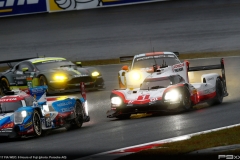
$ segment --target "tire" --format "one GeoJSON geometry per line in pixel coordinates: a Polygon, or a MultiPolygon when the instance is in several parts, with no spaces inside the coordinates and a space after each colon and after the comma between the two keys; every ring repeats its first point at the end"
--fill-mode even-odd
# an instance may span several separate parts
{"type": "Polygon", "coordinates": [[[121,114],[123,115],[116,116],[116,118],[121,119],[130,119],[131,114],[121,114]]]}
{"type": "Polygon", "coordinates": [[[34,132],[37,137],[40,137],[41,136],[43,132],[42,131],[42,125],[40,115],[38,111],[36,110],[34,110],[33,117],[32,119],[34,132]]]}
{"type": "Polygon", "coordinates": [[[182,96],[182,106],[185,111],[190,111],[188,110],[192,109],[192,103],[190,98],[190,94],[187,89],[184,89],[182,96]]]}
{"type": "Polygon", "coordinates": [[[84,113],[83,107],[81,102],[77,101],[76,100],[75,110],[75,114],[76,116],[74,120],[75,122],[75,128],[81,128],[83,123],[84,113]]]}
{"type": "Polygon", "coordinates": [[[1,95],[4,96],[6,91],[10,91],[10,87],[9,82],[7,79],[8,78],[1,78],[0,83],[1,83],[0,92],[1,95]]]}
{"type": "Polygon", "coordinates": [[[222,103],[224,95],[223,83],[221,79],[218,77],[216,80],[216,95],[213,101],[213,105],[220,104],[222,103]]]}
{"type": "Polygon", "coordinates": [[[66,129],[66,130],[70,130],[78,128],[81,128],[83,123],[84,114],[83,107],[81,103],[82,102],[76,101],[75,108],[75,118],[73,120],[66,122],[66,124],[64,125],[66,129]]]}
{"type": "Polygon", "coordinates": [[[48,87],[47,90],[47,94],[49,94],[50,89],[49,88],[47,80],[45,76],[40,76],[39,79],[39,84],[40,86],[44,86],[44,85],[48,87]]]}

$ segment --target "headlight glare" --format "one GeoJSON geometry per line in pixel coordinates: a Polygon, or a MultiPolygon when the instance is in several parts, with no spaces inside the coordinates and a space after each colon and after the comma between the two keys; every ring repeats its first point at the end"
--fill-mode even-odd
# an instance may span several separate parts
{"type": "Polygon", "coordinates": [[[139,72],[133,72],[132,75],[132,79],[137,81],[138,80],[142,77],[141,76],[139,72]]]}
{"type": "Polygon", "coordinates": [[[57,75],[53,75],[55,76],[53,77],[55,81],[65,81],[67,78],[67,76],[60,74],[55,74],[57,75]]]}
{"type": "Polygon", "coordinates": [[[175,101],[179,100],[179,99],[181,95],[177,90],[172,90],[168,92],[165,94],[165,100],[168,101],[175,101]]]}
{"type": "Polygon", "coordinates": [[[100,75],[100,73],[96,71],[92,73],[92,77],[93,75],[95,77],[100,75]]]}
{"type": "Polygon", "coordinates": [[[21,111],[21,115],[24,119],[27,115],[27,111],[21,111]]]}
{"type": "Polygon", "coordinates": [[[111,102],[113,105],[117,105],[118,106],[122,104],[122,99],[119,97],[113,97],[111,98],[111,102]]]}

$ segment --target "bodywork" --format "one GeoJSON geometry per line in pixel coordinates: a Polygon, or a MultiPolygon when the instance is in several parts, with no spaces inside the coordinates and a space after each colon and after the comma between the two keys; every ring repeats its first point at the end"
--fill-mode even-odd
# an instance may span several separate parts
{"type": "Polygon", "coordinates": [[[34,112],[36,111],[40,114],[42,131],[45,131],[58,128],[63,127],[68,123],[75,118],[75,107],[78,100],[82,104],[84,113],[83,118],[83,122],[88,122],[90,119],[88,112],[87,100],[82,96],[78,97],[74,96],[58,96],[46,97],[46,92],[47,86],[40,86],[38,87],[30,88],[29,91],[30,95],[20,90],[16,91],[15,95],[6,95],[0,99],[1,106],[0,115],[0,136],[5,136],[10,138],[21,137],[25,137],[34,136],[35,134],[34,130],[33,117],[34,112]],[[9,104],[14,102],[18,103],[18,106],[9,104]]]}
{"type": "Polygon", "coordinates": [[[209,102],[213,101],[217,98],[218,94],[217,90],[219,86],[217,86],[217,81],[220,80],[222,85],[222,97],[228,96],[227,90],[225,72],[224,65],[224,61],[222,58],[219,65],[200,66],[194,67],[189,67],[189,62],[185,62],[166,67],[166,68],[159,69],[155,72],[150,74],[143,82],[139,88],[131,89],[132,88],[123,89],[119,89],[113,90],[110,96],[111,102],[111,109],[107,111],[107,117],[110,118],[115,117],[119,117],[122,115],[141,113],[152,113],[166,111],[180,111],[187,110],[191,109],[194,105],[205,102],[209,102]],[[206,70],[211,70],[214,69],[221,69],[222,75],[215,73],[210,73],[202,75],[200,83],[189,83],[189,79],[188,74],[190,72],[206,70]],[[187,103],[189,99],[189,105],[187,103]]]}
{"type": "Polygon", "coordinates": [[[93,67],[81,67],[74,64],[72,62],[60,57],[45,57],[43,58],[20,59],[5,61],[1,61],[0,63],[6,63],[10,64],[12,62],[16,62],[21,61],[14,66],[10,65],[10,69],[0,74],[1,83],[7,83],[10,90],[16,88],[27,88],[29,84],[27,77],[31,78],[31,83],[32,87],[38,86],[40,82],[41,77],[46,80],[46,84],[40,84],[48,86],[48,93],[70,92],[75,91],[79,91],[80,82],[84,82],[87,89],[104,89],[104,81],[100,71],[93,67]]]}

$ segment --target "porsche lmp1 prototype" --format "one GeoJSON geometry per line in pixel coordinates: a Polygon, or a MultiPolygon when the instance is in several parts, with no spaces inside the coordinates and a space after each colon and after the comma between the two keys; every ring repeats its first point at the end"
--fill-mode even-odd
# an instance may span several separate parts
{"type": "MultiPolygon", "coordinates": [[[[46,97],[46,92],[47,86],[41,86],[37,87],[31,88],[27,91],[31,94],[28,94],[24,91],[18,90],[7,92],[8,95],[4,96],[0,98],[0,136],[3,136],[11,138],[24,137],[35,136],[39,137],[46,131],[62,127],[66,127],[66,129],[80,128],[84,122],[87,122],[91,119],[88,115],[88,111],[86,98],[84,98],[84,93],[82,97],[66,96],[62,96],[46,97]],[[11,93],[12,95],[8,94],[11,93]]],[[[81,89],[84,90],[84,88],[81,89]]]]}
{"type": "Polygon", "coordinates": [[[131,114],[142,113],[153,113],[161,111],[179,111],[190,110],[193,106],[203,102],[207,102],[210,104],[218,104],[222,103],[224,97],[228,95],[226,84],[225,72],[224,65],[224,61],[222,58],[220,65],[211,65],[205,66],[189,67],[189,62],[185,62],[166,67],[167,68],[160,68],[148,76],[143,82],[139,88],[133,89],[121,89],[113,90],[110,97],[111,99],[111,109],[107,113],[107,117],[110,118],[114,117],[122,119],[125,118],[129,118],[131,114]],[[211,70],[213,69],[221,69],[222,75],[215,73],[202,74],[201,78],[201,83],[189,83],[188,72],[206,70],[211,70]]]}
{"type": "Polygon", "coordinates": [[[48,85],[48,94],[63,92],[68,92],[79,91],[79,86],[80,82],[84,82],[87,89],[104,89],[104,81],[101,74],[97,69],[93,67],[89,67],[85,68],[83,66],[82,68],[78,61],[77,64],[72,63],[72,62],[60,57],[45,57],[41,58],[21,59],[2,61],[0,63],[8,63],[10,69],[0,74],[1,90],[3,94],[4,91],[14,89],[15,87],[20,88],[18,87],[27,88],[27,81],[26,77],[31,77],[32,84],[30,84],[34,86],[43,85],[48,85]],[[20,62],[13,66],[10,64],[14,62],[20,62]]]}
{"type": "Polygon", "coordinates": [[[177,56],[180,54],[177,52],[152,52],[150,53],[146,53],[140,54],[133,56],[128,56],[120,57],[120,62],[123,62],[132,61],[131,66],[131,67],[126,66],[126,65],[122,67],[118,74],[119,88],[123,89],[130,88],[138,88],[139,86],[147,76],[151,74],[154,70],[153,65],[157,65],[154,67],[159,68],[164,68],[176,64],[180,63],[180,61],[177,56]]]}

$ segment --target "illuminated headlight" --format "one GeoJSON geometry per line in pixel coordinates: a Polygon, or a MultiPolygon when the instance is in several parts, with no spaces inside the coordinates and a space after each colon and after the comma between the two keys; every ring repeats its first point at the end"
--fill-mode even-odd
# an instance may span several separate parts
{"type": "Polygon", "coordinates": [[[56,81],[64,81],[68,79],[67,76],[59,74],[55,74],[57,75],[54,75],[53,79],[56,81]]]}
{"type": "Polygon", "coordinates": [[[141,74],[138,72],[133,72],[132,75],[132,79],[137,81],[138,80],[141,78],[141,74]]]}
{"type": "Polygon", "coordinates": [[[92,73],[92,77],[93,75],[95,77],[100,75],[100,73],[96,71],[92,73]]]}
{"type": "Polygon", "coordinates": [[[181,98],[181,94],[176,90],[172,90],[170,91],[165,94],[165,98],[163,98],[167,101],[177,101],[181,98]]]}
{"type": "Polygon", "coordinates": [[[24,119],[27,115],[27,112],[25,111],[21,111],[21,115],[24,119]]]}
{"type": "Polygon", "coordinates": [[[27,111],[23,111],[19,112],[15,112],[14,115],[14,123],[17,124],[22,124],[25,118],[26,116],[27,118],[27,111]]]}
{"type": "Polygon", "coordinates": [[[119,97],[112,97],[111,99],[111,103],[116,106],[120,106],[122,103],[122,99],[119,97]]]}

